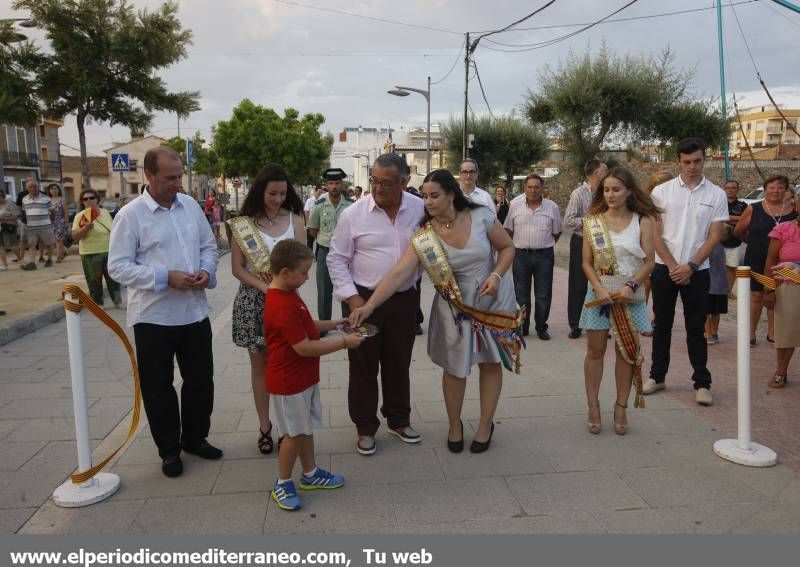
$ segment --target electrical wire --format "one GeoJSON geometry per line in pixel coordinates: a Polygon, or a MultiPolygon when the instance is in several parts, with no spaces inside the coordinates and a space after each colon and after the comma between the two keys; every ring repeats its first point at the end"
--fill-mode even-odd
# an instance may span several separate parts
{"type": "MultiPolygon", "coordinates": [[[[714,6],[709,7],[698,8],[668,12],[622,18],[612,18],[601,23],[605,24],[642,20],[703,11],[714,10],[714,6]]],[[[503,33],[525,31],[554,29],[572,27],[582,27],[590,24],[592,22],[585,22],[581,23],[572,23],[527,27],[515,28],[507,31],[503,33]]],[[[505,44],[494,40],[486,39],[491,43],[509,47],[519,47],[524,45],[505,44]]],[[[744,0],[731,4],[735,6],[753,3],[760,0],[744,0]]]]}
{"type": "Polygon", "coordinates": [[[551,0],[536,10],[504,27],[498,30],[487,32],[480,35],[473,41],[470,48],[470,52],[474,51],[481,39],[489,36],[507,31],[511,28],[529,19],[535,15],[541,12],[556,2],[556,0],[551,0]]]}
{"type": "Polygon", "coordinates": [[[760,81],[761,77],[753,56],[748,42],[743,30],[742,26],[735,9],[733,6],[731,6],[738,28],[744,42],[747,52],[752,64],[756,74],[760,81]]]}
{"type": "Polygon", "coordinates": [[[294,6],[331,13],[364,19],[396,25],[450,34],[463,35],[461,32],[439,28],[387,19],[383,18],[368,16],[360,14],[316,6],[288,0],[273,0],[277,3],[294,6]]]}
{"type": "Polygon", "coordinates": [[[539,49],[550,46],[575,36],[603,22],[609,18],[621,12],[637,2],[639,0],[631,0],[628,3],[604,17],[589,24],[576,31],[546,41],[534,43],[527,47],[520,49],[505,49],[490,47],[484,44],[484,48],[494,51],[512,53],[525,52],[539,49]]]}
{"type": "Polygon", "coordinates": [[[800,23],[794,21],[790,17],[771,5],[770,2],[764,2],[763,5],[778,15],[786,20],[791,24],[799,28],[800,28],[800,23]]]}
{"type": "Polygon", "coordinates": [[[464,50],[464,43],[462,43],[458,53],[452,65],[447,73],[440,79],[431,83],[431,85],[438,84],[442,82],[449,77],[449,76],[453,71],[460,60],[462,54],[464,50]]]}
{"type": "Polygon", "coordinates": [[[477,79],[483,99],[486,105],[490,115],[493,119],[495,118],[490,105],[486,96],[485,90],[480,77],[476,61],[473,58],[473,64],[475,71],[475,75],[477,79]]]}

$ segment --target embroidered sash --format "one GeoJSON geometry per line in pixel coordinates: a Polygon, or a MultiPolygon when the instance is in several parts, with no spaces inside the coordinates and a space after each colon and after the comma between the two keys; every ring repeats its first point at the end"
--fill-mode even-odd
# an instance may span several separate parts
{"type": "MultiPolygon", "coordinates": [[[[611,303],[609,315],[610,328],[623,359],[634,367],[633,380],[636,391],[634,407],[639,408],[645,408],[644,397],[642,391],[642,370],[643,356],[639,336],[634,324],[629,305],[616,303],[611,303]]],[[[598,276],[618,276],[618,265],[610,233],[605,218],[601,213],[584,217],[584,237],[588,239],[592,250],[594,267],[598,276]]]]}
{"type": "Polygon", "coordinates": [[[482,348],[480,330],[488,330],[498,349],[503,366],[510,371],[520,374],[520,353],[525,344],[521,331],[524,318],[524,307],[515,313],[502,311],[493,311],[478,309],[463,303],[463,299],[445,251],[438,236],[428,223],[412,237],[411,242],[421,264],[429,276],[436,290],[449,305],[457,326],[463,320],[469,321],[478,341],[478,350],[482,348]]]}
{"type": "Polygon", "coordinates": [[[270,253],[260,234],[258,229],[253,219],[247,216],[238,216],[226,221],[237,244],[247,260],[252,270],[256,275],[267,274],[271,273],[269,259],[270,253]]]}

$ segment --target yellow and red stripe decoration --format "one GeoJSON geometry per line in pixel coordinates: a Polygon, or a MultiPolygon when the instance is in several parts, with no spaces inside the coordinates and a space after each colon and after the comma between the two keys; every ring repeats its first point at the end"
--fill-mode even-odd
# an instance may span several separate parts
{"type": "Polygon", "coordinates": [[[75,484],[83,484],[104,468],[134,436],[140,420],[142,399],[139,373],[134,350],[124,331],[117,322],[113,319],[79,287],[73,284],[64,285],[62,294],[65,310],[75,313],[80,313],[84,306],[119,337],[128,354],[131,364],[134,387],[134,398],[131,423],[125,439],[112,453],[96,465],[87,470],[70,475],[71,481],[75,484]],[[66,299],[67,292],[78,298],[77,302],[66,299]]]}
{"type": "Polygon", "coordinates": [[[428,274],[436,290],[455,312],[454,317],[457,323],[462,320],[468,320],[476,333],[479,350],[483,348],[479,331],[484,329],[488,330],[498,348],[503,366],[508,370],[520,374],[520,353],[525,344],[522,334],[522,325],[525,313],[524,309],[518,309],[516,313],[483,310],[464,304],[462,296],[451,267],[448,262],[446,253],[437,234],[428,223],[412,237],[411,242],[421,264],[428,274]]]}

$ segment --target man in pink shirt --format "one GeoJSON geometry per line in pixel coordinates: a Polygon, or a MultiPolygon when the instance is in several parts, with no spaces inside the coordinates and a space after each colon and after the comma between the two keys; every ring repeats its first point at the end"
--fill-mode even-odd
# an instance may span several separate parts
{"type": "MultiPolygon", "coordinates": [[[[380,281],[397,263],[408,246],[423,217],[424,207],[422,200],[404,192],[410,177],[410,170],[404,158],[396,154],[384,154],[375,159],[370,180],[372,191],[342,212],[333,234],[327,261],[336,299],[345,302],[351,310],[364,305],[380,281]]],[[[415,336],[416,312],[419,302],[419,294],[415,284],[420,274],[415,273],[396,294],[375,310],[367,321],[379,327],[378,335],[365,339],[360,349],[348,351],[349,365],[348,405],[350,416],[357,429],[357,451],[364,456],[374,454],[376,450],[375,435],[379,426],[378,414],[378,373],[380,368],[383,402],[381,413],[386,418],[390,433],[407,443],[418,443],[422,437],[410,426],[410,390],[409,369],[415,336]]]]}

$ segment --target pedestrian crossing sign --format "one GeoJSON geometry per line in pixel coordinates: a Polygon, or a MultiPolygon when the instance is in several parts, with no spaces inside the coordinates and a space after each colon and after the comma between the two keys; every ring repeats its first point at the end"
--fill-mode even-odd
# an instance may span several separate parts
{"type": "Polygon", "coordinates": [[[129,159],[129,154],[125,153],[119,153],[117,154],[111,153],[112,172],[127,172],[130,170],[129,159]]]}

